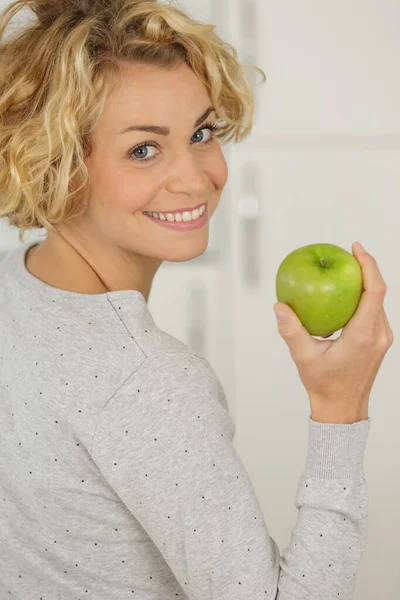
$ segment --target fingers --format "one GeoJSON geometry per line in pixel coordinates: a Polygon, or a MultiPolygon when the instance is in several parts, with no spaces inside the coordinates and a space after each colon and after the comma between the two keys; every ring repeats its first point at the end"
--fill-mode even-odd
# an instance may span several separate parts
{"type": "Polygon", "coordinates": [[[373,330],[382,310],[387,287],[375,259],[371,254],[359,250],[357,245],[353,243],[353,252],[362,269],[363,285],[364,290],[359,305],[355,314],[350,321],[351,328],[357,328],[366,332],[373,330]]]}

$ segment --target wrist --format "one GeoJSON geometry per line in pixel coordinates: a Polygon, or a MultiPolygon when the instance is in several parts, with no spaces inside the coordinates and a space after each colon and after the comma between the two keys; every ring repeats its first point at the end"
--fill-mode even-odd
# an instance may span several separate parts
{"type": "Polygon", "coordinates": [[[368,413],[369,405],[369,396],[362,398],[357,401],[353,398],[348,397],[340,402],[314,395],[309,397],[311,409],[311,419],[319,423],[329,423],[341,425],[351,425],[360,421],[367,421],[369,417],[368,413]]]}
{"type": "Polygon", "coordinates": [[[336,407],[329,408],[325,407],[312,407],[311,412],[311,418],[314,422],[337,424],[352,424],[364,420],[368,420],[369,416],[368,412],[368,408],[359,409],[354,411],[339,409],[336,407]]]}

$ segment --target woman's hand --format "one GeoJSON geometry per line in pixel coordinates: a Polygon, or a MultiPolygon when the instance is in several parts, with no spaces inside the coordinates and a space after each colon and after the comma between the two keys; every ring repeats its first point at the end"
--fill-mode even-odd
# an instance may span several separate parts
{"type": "Polygon", "coordinates": [[[295,312],[286,304],[278,303],[273,306],[288,317],[288,321],[278,322],[279,333],[286,342],[310,400],[313,420],[334,423],[351,423],[368,418],[368,409],[370,393],[378,371],[388,350],[392,346],[394,339],[383,305],[387,288],[374,257],[353,243],[353,253],[362,268],[364,290],[357,310],[336,340],[317,340],[310,335],[301,323],[295,312]]]}

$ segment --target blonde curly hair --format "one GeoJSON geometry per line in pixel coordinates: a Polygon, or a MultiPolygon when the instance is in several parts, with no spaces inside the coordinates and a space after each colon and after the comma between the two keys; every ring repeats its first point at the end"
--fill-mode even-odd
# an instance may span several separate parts
{"type": "Polygon", "coordinates": [[[107,99],[120,83],[120,64],[129,61],[171,68],[185,61],[209,91],[220,125],[216,135],[224,143],[242,141],[251,133],[254,119],[254,102],[252,89],[242,67],[248,66],[260,72],[265,83],[267,77],[262,70],[251,65],[240,65],[236,48],[221,39],[215,32],[216,25],[202,23],[191,18],[175,3],[163,4],[155,0],[16,0],[0,13],[0,218],[6,217],[11,225],[20,229],[19,238],[22,243],[25,231],[34,228],[44,228],[54,233],[53,224],[84,215],[89,197],[87,186],[88,173],[84,160],[92,151],[92,132],[101,115],[107,99]],[[4,32],[11,19],[23,8],[32,9],[35,21],[14,33],[5,41],[4,32]]]}

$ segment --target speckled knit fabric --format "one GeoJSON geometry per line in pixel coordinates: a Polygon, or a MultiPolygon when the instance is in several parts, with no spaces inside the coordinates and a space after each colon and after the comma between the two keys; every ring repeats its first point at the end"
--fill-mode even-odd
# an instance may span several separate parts
{"type": "Polygon", "coordinates": [[[309,442],[306,464],[299,481],[295,502],[298,514],[289,545],[282,554],[269,534],[252,482],[233,446],[235,428],[221,383],[206,359],[156,326],[142,293],[132,290],[96,295],[77,294],[49,286],[27,272],[24,257],[32,241],[10,252],[0,264],[0,600],[347,600],[353,597],[358,568],[367,540],[368,492],[362,466],[371,419],[348,425],[315,423],[309,418],[309,442]]]}

